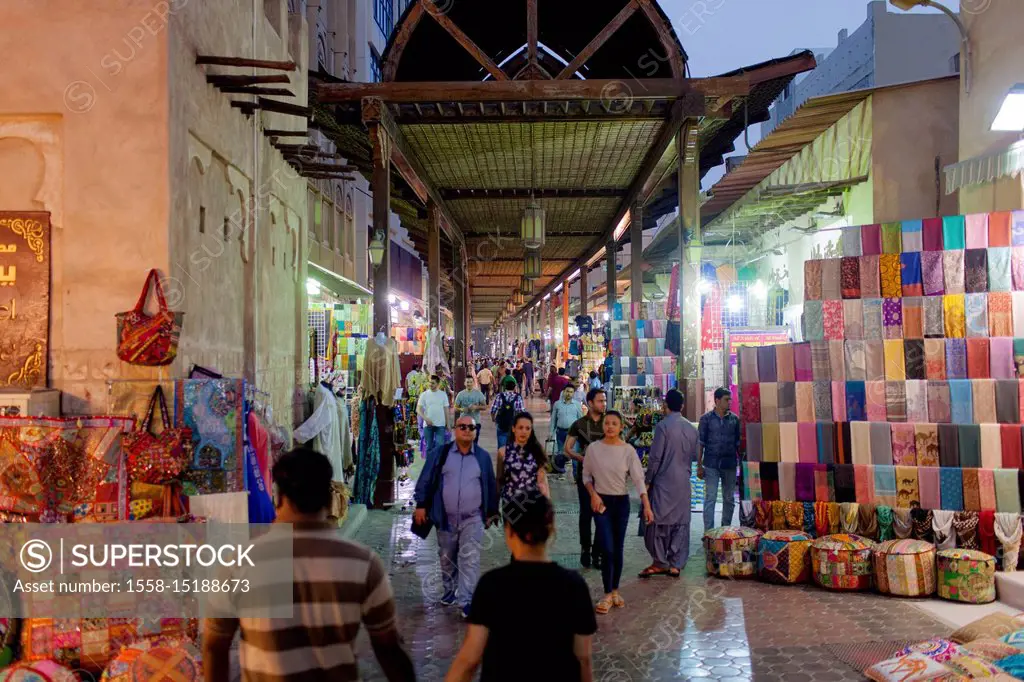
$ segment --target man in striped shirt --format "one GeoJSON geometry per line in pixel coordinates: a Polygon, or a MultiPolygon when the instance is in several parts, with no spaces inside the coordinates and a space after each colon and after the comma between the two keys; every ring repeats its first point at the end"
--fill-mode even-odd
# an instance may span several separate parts
{"type": "MultiPolygon", "coordinates": [[[[280,555],[273,547],[287,537],[292,543],[292,559],[294,611],[291,618],[255,618],[251,617],[209,618],[204,621],[203,649],[206,682],[222,682],[229,679],[229,653],[236,631],[241,629],[240,660],[243,682],[353,681],[361,679],[353,647],[361,625],[366,627],[377,659],[390,682],[415,681],[414,665],[403,648],[397,627],[393,594],[383,562],[371,549],[342,539],[336,526],[326,521],[331,502],[332,467],[326,456],[306,448],[298,448],[284,455],[274,466],[271,474],[281,493],[276,522],[292,524],[292,536],[272,530],[253,543],[252,556],[258,571],[262,561],[272,561],[280,555]]],[[[274,589],[263,580],[263,591],[274,589]]],[[[259,585],[258,575],[252,575],[254,585],[259,585]]],[[[240,596],[225,597],[237,601],[240,596]]]]}

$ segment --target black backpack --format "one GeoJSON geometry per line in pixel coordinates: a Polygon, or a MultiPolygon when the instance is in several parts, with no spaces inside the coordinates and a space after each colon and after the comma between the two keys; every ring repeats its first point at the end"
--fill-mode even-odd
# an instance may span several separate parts
{"type": "Polygon", "coordinates": [[[503,392],[499,397],[501,403],[496,416],[496,423],[498,432],[510,432],[513,426],[516,413],[515,410],[515,400],[506,396],[503,392]]]}

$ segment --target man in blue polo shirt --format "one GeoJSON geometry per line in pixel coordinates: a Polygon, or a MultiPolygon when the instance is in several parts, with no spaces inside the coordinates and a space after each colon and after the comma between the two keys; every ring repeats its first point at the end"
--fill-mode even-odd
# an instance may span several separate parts
{"type": "Polygon", "coordinates": [[[721,482],[723,502],[721,526],[730,526],[732,522],[737,481],[737,469],[740,440],[740,421],[737,415],[730,411],[731,392],[722,386],[714,392],[715,408],[702,416],[699,421],[697,471],[698,478],[705,480],[705,496],[703,514],[705,531],[714,528],[714,515],[719,483],[721,482]]]}

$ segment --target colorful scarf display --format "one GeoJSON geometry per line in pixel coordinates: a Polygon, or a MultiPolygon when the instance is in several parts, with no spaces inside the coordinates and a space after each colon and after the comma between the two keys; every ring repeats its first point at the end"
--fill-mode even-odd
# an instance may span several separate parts
{"type": "Polygon", "coordinates": [[[988,213],[984,214],[972,214],[965,216],[965,233],[966,231],[965,246],[966,249],[983,249],[988,247],[988,213]]]}
{"type": "Polygon", "coordinates": [[[988,294],[966,294],[964,300],[966,327],[966,337],[973,338],[987,337],[989,328],[988,319],[988,294]]]}
{"type": "Polygon", "coordinates": [[[967,362],[967,347],[966,340],[962,338],[950,338],[945,340],[945,349],[946,353],[945,366],[947,378],[952,379],[964,379],[968,377],[967,362]]]}
{"type": "MultiPolygon", "coordinates": [[[[941,509],[940,469],[937,467],[918,467],[917,472],[921,507],[931,509],[941,509]]],[[[901,476],[898,472],[896,476],[901,476]]]]}
{"type": "Polygon", "coordinates": [[[902,310],[902,298],[885,298],[883,301],[883,330],[885,339],[898,339],[902,338],[903,317],[902,310]]]}
{"type": "Polygon", "coordinates": [[[993,471],[997,512],[1020,514],[1021,510],[1018,483],[1017,471],[1009,469],[997,469],[993,471]]]}
{"type": "Polygon", "coordinates": [[[927,378],[925,363],[925,340],[920,338],[909,338],[904,341],[905,369],[907,380],[923,380],[927,378]]]}
{"type": "Polygon", "coordinates": [[[884,253],[879,258],[881,293],[881,298],[898,298],[902,296],[902,286],[900,257],[898,254],[884,253]]]}
{"type": "Polygon", "coordinates": [[[845,384],[845,421],[853,422],[862,421],[866,421],[867,417],[866,404],[867,400],[866,395],[866,385],[864,381],[847,381],[845,384]]]}
{"type": "Polygon", "coordinates": [[[897,382],[886,382],[885,387],[885,406],[887,421],[895,423],[902,422],[906,422],[907,418],[906,389],[906,382],[895,381],[897,382]]]}
{"type": "Polygon", "coordinates": [[[988,292],[1010,292],[1012,288],[1011,261],[1011,250],[1008,246],[998,248],[989,248],[988,253],[988,292]]]}
{"type": "Polygon", "coordinates": [[[847,299],[858,299],[861,297],[860,274],[860,266],[858,257],[843,257],[841,260],[840,270],[841,274],[841,290],[842,298],[847,299]]]}
{"type": "Polygon", "coordinates": [[[748,422],[745,426],[747,460],[753,462],[760,462],[763,457],[763,426],[759,423],[748,422]]]}
{"type": "Polygon", "coordinates": [[[884,336],[883,309],[883,299],[879,298],[872,298],[862,300],[863,322],[863,338],[866,340],[882,340],[884,336]]]}
{"type": "Polygon", "coordinates": [[[913,425],[915,440],[915,449],[917,457],[917,465],[927,467],[938,467],[940,463],[938,428],[935,424],[917,423],[913,425]]]}
{"type": "Polygon", "coordinates": [[[811,345],[809,342],[795,344],[793,347],[794,375],[795,382],[809,382],[814,380],[813,363],[813,355],[811,345]]]}
{"type": "Polygon", "coordinates": [[[755,383],[760,381],[757,360],[758,355],[756,347],[750,347],[742,346],[738,349],[739,371],[740,382],[744,384],[755,383]]]}
{"type": "Polygon", "coordinates": [[[995,337],[1009,337],[1014,335],[1013,300],[1013,294],[1008,292],[997,292],[988,294],[988,318],[989,322],[988,335],[995,337]]]}
{"type": "Polygon", "coordinates": [[[823,301],[823,315],[824,337],[829,340],[842,340],[844,337],[844,326],[843,301],[831,299],[823,301]]]}
{"type": "Polygon", "coordinates": [[[840,340],[837,341],[833,340],[828,342],[830,371],[830,377],[832,381],[844,381],[846,377],[845,374],[845,351],[844,342],[840,340]]]}
{"type": "Polygon", "coordinates": [[[896,507],[906,509],[923,506],[921,499],[919,483],[919,469],[915,466],[895,466],[895,472],[897,493],[896,494],[896,507]]]}
{"type": "Polygon", "coordinates": [[[832,384],[828,381],[815,381],[812,385],[812,392],[814,412],[815,421],[833,421],[832,412],[832,384]]]}
{"type": "Polygon", "coordinates": [[[774,382],[761,382],[760,387],[760,405],[761,417],[760,421],[764,423],[779,422],[779,405],[778,384],[774,382]]]}
{"type": "Polygon", "coordinates": [[[943,262],[944,288],[946,294],[961,294],[965,293],[965,270],[964,251],[942,251],[943,262]]]}
{"type": "Polygon", "coordinates": [[[821,261],[821,300],[834,300],[841,299],[841,264],[840,259],[826,259],[821,261]]]}
{"type": "Polygon", "coordinates": [[[977,424],[991,423],[996,412],[995,387],[995,381],[990,379],[979,379],[977,380],[972,380],[973,389],[974,407],[973,421],[977,424]]]}
{"type": "Polygon", "coordinates": [[[926,251],[941,251],[944,249],[943,234],[943,226],[941,218],[929,218],[922,221],[923,241],[923,249],[926,251]]]}
{"type": "Polygon", "coordinates": [[[863,327],[863,301],[859,299],[843,301],[843,314],[844,336],[847,341],[863,339],[864,328],[863,327]]]}
{"type": "Polygon", "coordinates": [[[818,462],[822,464],[833,464],[835,461],[834,448],[836,428],[834,423],[822,422],[816,423],[817,434],[818,456],[818,462]]]}
{"type": "Polygon", "coordinates": [[[955,424],[972,424],[974,421],[974,414],[971,381],[964,379],[948,380],[950,396],[951,414],[951,421],[955,424]]]}
{"type": "Polygon", "coordinates": [[[846,381],[831,381],[832,399],[832,413],[834,422],[843,423],[848,422],[848,416],[846,410],[846,381]]]}
{"type": "Polygon", "coordinates": [[[922,285],[923,294],[929,296],[945,294],[945,287],[943,269],[943,252],[933,251],[921,252],[922,285]]]}
{"type": "Polygon", "coordinates": [[[986,469],[991,470],[1002,467],[1002,448],[1001,427],[997,424],[982,424],[979,426],[980,432],[980,461],[977,466],[986,469]]]}
{"type": "Polygon", "coordinates": [[[777,383],[778,407],[778,421],[783,423],[790,422],[796,422],[796,389],[795,382],[788,381],[777,383]]]}
{"type": "Polygon", "coordinates": [[[946,294],[943,298],[943,306],[944,334],[946,338],[962,338],[966,336],[965,299],[963,294],[946,294]]]}
{"type": "Polygon", "coordinates": [[[989,378],[991,364],[989,351],[990,347],[988,338],[970,338],[966,340],[967,363],[968,378],[975,379],[989,378]]]}
{"type": "Polygon", "coordinates": [[[822,300],[822,260],[806,260],[804,266],[804,292],[805,302],[822,300]]]}
{"type": "Polygon", "coordinates": [[[870,422],[885,422],[887,418],[886,391],[886,381],[870,381],[865,383],[865,392],[866,400],[865,405],[866,419],[870,422]]]}
{"type": "Polygon", "coordinates": [[[924,306],[924,334],[926,338],[944,338],[945,331],[944,314],[944,296],[929,296],[923,298],[924,306]]]}
{"type": "Polygon", "coordinates": [[[1011,269],[1012,289],[1015,291],[1024,291],[1024,246],[1013,246],[1011,256],[1011,269]]]}
{"type": "Polygon", "coordinates": [[[924,292],[921,254],[916,252],[900,253],[902,295],[905,297],[916,296],[922,296],[924,292]]]}
{"type": "Polygon", "coordinates": [[[876,298],[881,298],[880,267],[880,260],[878,255],[865,255],[858,259],[860,274],[859,273],[861,295],[863,299],[876,298]]]}
{"type": "Polygon", "coordinates": [[[1002,455],[1001,468],[1016,470],[1024,468],[1024,461],[1022,461],[1022,435],[1021,428],[1016,424],[1000,424],[1001,451],[1002,455]]]}
{"type": "Polygon", "coordinates": [[[906,382],[907,422],[922,424],[929,422],[928,401],[927,387],[929,382],[925,381],[915,380],[906,382]]]}
{"type": "Polygon", "coordinates": [[[779,424],[780,458],[782,463],[795,463],[799,460],[798,429],[798,425],[794,422],[784,422],[779,424]]]}
{"type": "Polygon", "coordinates": [[[942,219],[943,233],[943,248],[949,250],[962,249],[966,248],[965,233],[965,221],[964,216],[947,216],[942,219]]]}
{"type": "Polygon", "coordinates": [[[1011,223],[1012,214],[1009,212],[993,212],[988,214],[988,247],[1007,247],[1011,245],[1011,223]]]}
{"type": "Polygon", "coordinates": [[[962,469],[955,467],[944,467],[940,468],[940,503],[941,509],[955,511],[963,509],[963,492],[962,469]]]}
{"type": "Polygon", "coordinates": [[[977,468],[962,468],[963,490],[963,508],[967,511],[981,511],[981,500],[980,485],[977,468]]]}
{"type": "Polygon", "coordinates": [[[885,366],[885,347],[883,341],[866,341],[863,343],[864,355],[864,360],[865,380],[880,381],[886,379],[885,366]]]}
{"type": "Polygon", "coordinates": [[[958,426],[946,423],[937,424],[939,443],[939,459],[941,467],[960,467],[958,426]]]}
{"type": "Polygon", "coordinates": [[[893,461],[891,428],[889,423],[885,422],[872,422],[870,425],[870,436],[871,462],[874,464],[891,465],[893,461]]]}
{"type": "Polygon", "coordinates": [[[892,449],[892,464],[900,466],[917,466],[917,461],[915,435],[915,425],[903,423],[891,423],[892,449]]]}
{"type": "Polygon", "coordinates": [[[823,380],[831,380],[831,369],[829,355],[829,343],[825,341],[810,341],[813,379],[816,381],[823,380]]]}
{"type": "Polygon", "coordinates": [[[947,424],[951,422],[952,414],[951,415],[950,392],[948,381],[929,381],[927,385],[928,405],[928,413],[931,422],[942,424],[947,424]]]}
{"type": "Polygon", "coordinates": [[[925,379],[938,380],[946,379],[946,361],[945,340],[928,338],[924,340],[923,344],[925,359],[925,379]]]}
{"type": "Polygon", "coordinates": [[[891,507],[896,507],[897,494],[896,467],[892,465],[877,465],[873,468],[874,478],[875,498],[878,504],[884,504],[891,507]]]}
{"type": "Polygon", "coordinates": [[[898,222],[883,223],[881,227],[882,252],[886,254],[899,254],[903,251],[902,236],[902,224],[898,222]]]}
{"type": "Polygon", "coordinates": [[[863,254],[861,231],[860,226],[850,226],[841,229],[840,243],[843,256],[852,257],[859,256],[863,254]]]}
{"type": "Polygon", "coordinates": [[[967,249],[964,253],[965,281],[965,293],[986,293],[988,289],[988,251],[984,248],[977,248],[973,249],[967,249]]]}
{"type": "Polygon", "coordinates": [[[772,347],[775,352],[776,374],[776,380],[779,382],[792,382],[796,380],[795,375],[795,357],[794,346],[791,344],[780,344],[772,347]]]}
{"type": "Polygon", "coordinates": [[[902,339],[888,339],[884,341],[885,379],[889,381],[905,381],[907,378],[906,374],[905,361],[904,344],[902,339]]]}
{"type": "Polygon", "coordinates": [[[924,338],[924,305],[922,297],[910,297],[903,300],[903,339],[919,340],[924,338]]]}

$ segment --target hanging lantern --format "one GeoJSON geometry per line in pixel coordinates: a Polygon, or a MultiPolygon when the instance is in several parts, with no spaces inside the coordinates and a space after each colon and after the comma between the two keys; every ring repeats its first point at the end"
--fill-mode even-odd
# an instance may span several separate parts
{"type": "Polygon", "coordinates": [[[378,230],[374,235],[368,246],[369,253],[371,262],[374,267],[378,267],[383,261],[385,246],[382,231],[378,230]]]}
{"type": "Polygon", "coordinates": [[[532,196],[524,211],[521,220],[521,236],[523,244],[527,249],[538,249],[545,244],[545,211],[532,196]]]}
{"type": "Polygon", "coordinates": [[[534,283],[534,279],[529,278],[525,277],[521,277],[520,290],[524,296],[533,295],[535,290],[534,283]]]}
{"type": "Polygon", "coordinates": [[[542,275],[542,262],[540,250],[535,250],[527,249],[524,261],[524,277],[530,279],[539,279],[542,275]]]}
{"type": "Polygon", "coordinates": [[[517,288],[513,295],[513,301],[516,306],[523,306],[525,299],[523,291],[517,288]]]}

